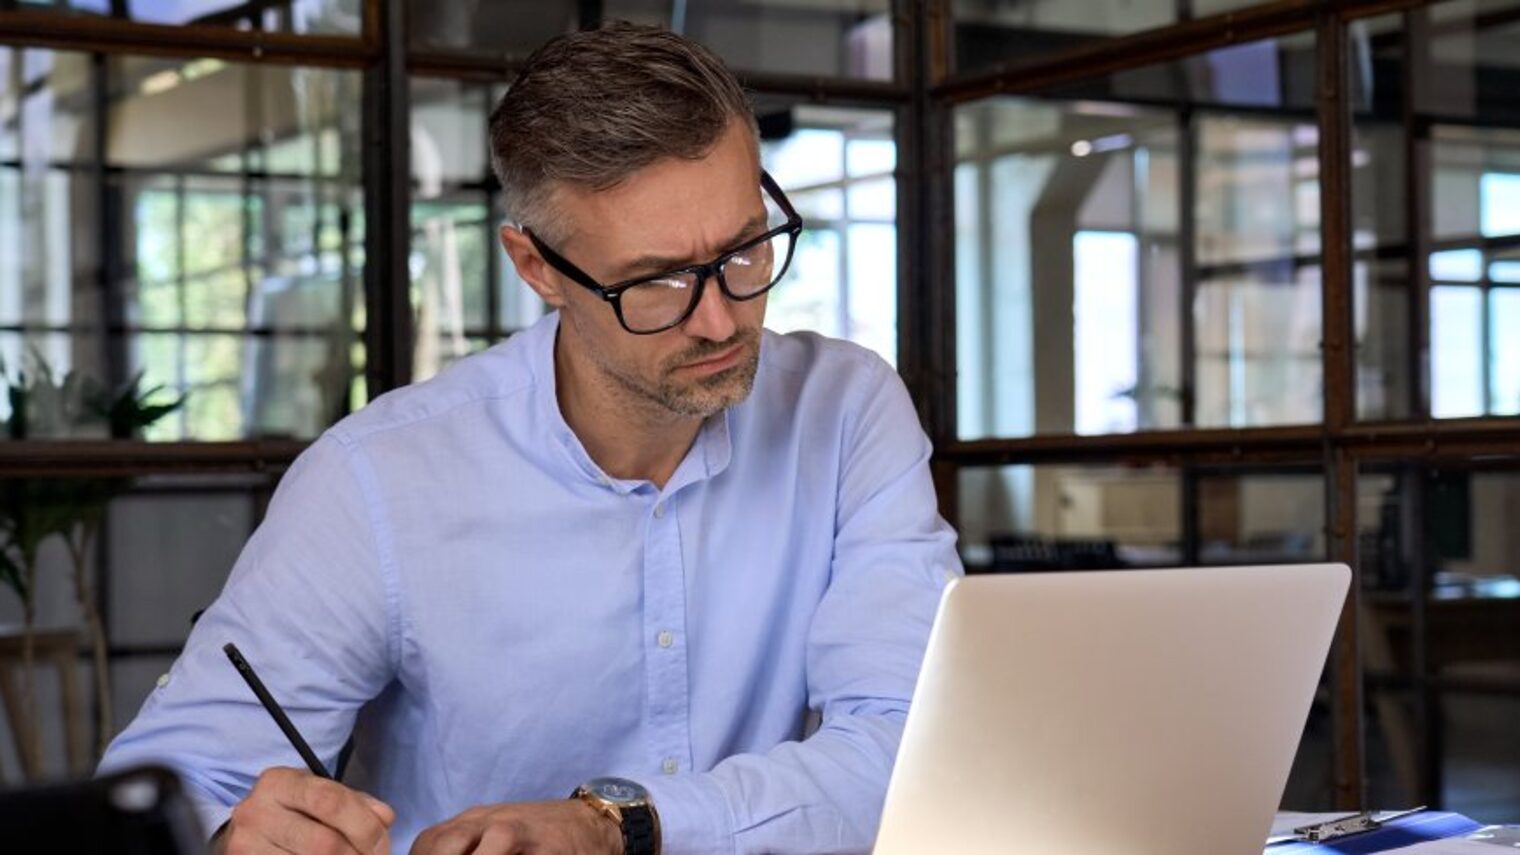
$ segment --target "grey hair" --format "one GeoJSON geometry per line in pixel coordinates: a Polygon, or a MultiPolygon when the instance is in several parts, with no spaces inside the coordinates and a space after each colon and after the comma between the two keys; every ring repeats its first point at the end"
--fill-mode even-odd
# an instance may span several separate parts
{"type": "Polygon", "coordinates": [[[536,50],[491,114],[489,131],[492,167],[503,188],[507,218],[549,237],[562,227],[549,203],[557,183],[599,191],[615,187],[639,169],[668,158],[697,159],[708,153],[734,119],[742,120],[759,139],[754,112],[738,80],[710,50],[690,40],[658,28],[615,22],[601,28],[557,36],[536,50]]]}

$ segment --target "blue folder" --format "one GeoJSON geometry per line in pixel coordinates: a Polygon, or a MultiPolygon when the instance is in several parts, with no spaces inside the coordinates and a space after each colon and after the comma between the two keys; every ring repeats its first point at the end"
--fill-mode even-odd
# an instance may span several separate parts
{"type": "Polygon", "coordinates": [[[1273,845],[1265,849],[1266,855],[1326,855],[1333,852],[1342,855],[1357,855],[1390,851],[1428,841],[1461,836],[1480,829],[1483,825],[1457,813],[1437,811],[1424,811],[1394,819],[1377,829],[1320,843],[1292,842],[1273,845]]]}

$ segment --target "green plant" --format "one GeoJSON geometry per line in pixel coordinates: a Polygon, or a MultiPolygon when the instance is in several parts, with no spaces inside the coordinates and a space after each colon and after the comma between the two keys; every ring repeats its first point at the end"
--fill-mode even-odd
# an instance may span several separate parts
{"type": "MultiPolygon", "coordinates": [[[[97,698],[97,752],[104,750],[113,720],[105,634],[86,561],[111,500],[131,488],[130,479],[47,479],[25,478],[0,481],[0,582],[14,591],[23,605],[23,719],[16,729],[22,737],[22,767],[29,778],[41,773],[41,751],[34,681],[35,598],[41,546],[51,537],[61,537],[70,557],[76,600],[92,641],[97,698]]],[[[143,430],[183,405],[184,397],[153,404],[163,387],[141,391],[142,373],[112,390],[73,370],[59,382],[43,358],[33,352],[34,370],[29,378],[24,370],[13,380],[1,362],[0,370],[11,406],[5,433],[14,439],[105,435],[119,439],[139,438],[143,430]]]]}

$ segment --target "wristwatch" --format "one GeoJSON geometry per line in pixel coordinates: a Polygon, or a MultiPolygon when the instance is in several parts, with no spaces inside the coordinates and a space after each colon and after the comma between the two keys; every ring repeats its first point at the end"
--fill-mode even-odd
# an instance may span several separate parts
{"type": "Polygon", "coordinates": [[[624,855],[658,855],[661,848],[660,829],[658,815],[645,788],[633,781],[614,777],[602,777],[587,781],[575,790],[570,797],[580,799],[618,824],[622,833],[624,855]]]}

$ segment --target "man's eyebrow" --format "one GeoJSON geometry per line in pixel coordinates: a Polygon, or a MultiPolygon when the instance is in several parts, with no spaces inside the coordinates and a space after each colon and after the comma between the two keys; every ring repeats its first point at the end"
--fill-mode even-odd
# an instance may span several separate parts
{"type": "MultiPolygon", "coordinates": [[[[707,260],[690,257],[677,257],[654,255],[643,255],[618,268],[619,274],[614,278],[619,281],[635,277],[644,273],[655,273],[687,266],[707,260]]],[[[766,213],[758,213],[743,225],[732,238],[720,244],[727,249],[737,246],[747,239],[763,232],[768,222],[766,213]]]]}

